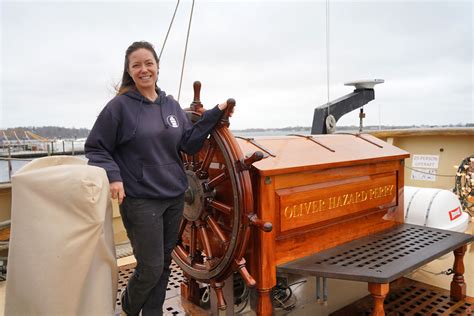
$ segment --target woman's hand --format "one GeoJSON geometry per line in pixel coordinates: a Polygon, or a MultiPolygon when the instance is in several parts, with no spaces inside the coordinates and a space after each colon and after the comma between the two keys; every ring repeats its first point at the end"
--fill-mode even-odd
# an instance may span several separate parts
{"type": "Polygon", "coordinates": [[[118,203],[120,204],[122,203],[125,196],[126,196],[125,193],[123,185],[123,182],[119,181],[114,182],[110,183],[110,191],[112,199],[118,199],[118,203]]]}
{"type": "MultiPolygon", "coordinates": [[[[227,107],[228,106],[227,101],[224,102],[218,105],[218,107],[221,111],[225,111],[225,110],[227,107]]],[[[231,113],[229,113],[229,117],[231,117],[233,113],[233,108],[231,113]]]]}

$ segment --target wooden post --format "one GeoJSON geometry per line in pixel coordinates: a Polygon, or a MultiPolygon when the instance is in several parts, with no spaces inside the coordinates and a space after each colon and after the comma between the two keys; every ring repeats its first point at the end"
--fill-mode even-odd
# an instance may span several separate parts
{"type": "Polygon", "coordinates": [[[370,315],[375,316],[383,316],[385,315],[384,308],[384,300],[389,291],[389,284],[387,283],[368,283],[368,289],[372,296],[374,300],[374,304],[372,314],[370,315]]]}
{"type": "Polygon", "coordinates": [[[11,153],[11,149],[9,144],[8,146],[8,174],[9,178],[8,176],[9,181],[11,181],[12,172],[11,153]]]}
{"type": "Polygon", "coordinates": [[[273,315],[273,309],[271,297],[271,289],[259,289],[258,287],[257,292],[258,296],[257,305],[257,312],[256,310],[257,315],[262,316],[268,316],[273,315]]]}
{"type": "Polygon", "coordinates": [[[453,267],[454,274],[453,279],[450,285],[450,294],[451,298],[457,301],[461,300],[466,297],[466,284],[463,276],[465,269],[463,261],[464,256],[467,249],[467,245],[464,245],[454,250],[454,254],[455,258],[454,262],[453,267]]]}
{"type": "Polygon", "coordinates": [[[223,316],[231,316],[235,315],[234,310],[234,290],[233,273],[223,283],[222,290],[216,291],[216,288],[211,285],[211,293],[210,297],[211,305],[211,311],[212,315],[223,316]],[[219,309],[219,295],[223,295],[224,298],[223,301],[226,302],[226,310],[219,309]]]}
{"type": "Polygon", "coordinates": [[[65,154],[65,144],[64,139],[62,142],[63,154],[65,154]]]}
{"type": "Polygon", "coordinates": [[[8,177],[9,181],[11,181],[12,173],[12,165],[11,158],[9,158],[8,161],[8,177]]]}
{"type": "Polygon", "coordinates": [[[200,296],[199,284],[193,279],[186,275],[184,275],[183,280],[181,284],[181,296],[197,306],[199,306],[200,296]]]}
{"type": "Polygon", "coordinates": [[[74,155],[74,141],[72,141],[72,148],[71,151],[73,157],[74,155]]]}
{"type": "MultiPolygon", "coordinates": [[[[273,315],[273,309],[271,295],[271,290],[276,284],[276,275],[275,240],[275,231],[266,232],[259,229],[256,233],[258,237],[256,241],[256,262],[258,266],[256,275],[257,279],[257,316],[268,316],[273,315]]],[[[263,176],[260,180],[259,196],[260,194],[260,204],[258,210],[258,216],[261,220],[275,223],[275,216],[274,212],[270,211],[275,209],[275,188],[274,179],[269,177],[263,178],[263,176]]]]}

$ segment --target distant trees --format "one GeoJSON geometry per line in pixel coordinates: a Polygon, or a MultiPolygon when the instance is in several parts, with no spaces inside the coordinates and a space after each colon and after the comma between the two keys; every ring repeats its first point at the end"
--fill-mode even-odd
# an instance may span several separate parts
{"type": "Polygon", "coordinates": [[[10,135],[14,135],[13,131],[21,138],[25,138],[25,131],[29,131],[40,136],[50,139],[71,139],[84,138],[89,135],[90,130],[85,128],[70,128],[54,126],[33,127],[21,127],[9,128],[4,130],[5,134],[10,138],[10,135]]]}
{"type": "MultiPolygon", "coordinates": [[[[25,138],[25,131],[29,131],[42,137],[50,139],[70,139],[85,138],[89,135],[90,130],[86,128],[70,128],[54,126],[46,126],[38,127],[31,126],[27,127],[21,127],[9,128],[4,130],[0,130],[0,139],[4,138],[3,133],[11,140],[15,139],[13,130],[17,135],[21,139],[25,138]]],[[[234,132],[256,132],[261,133],[270,132],[297,132],[308,133],[311,131],[311,127],[307,126],[296,126],[292,127],[274,128],[252,128],[240,130],[231,130],[234,132]]],[[[418,128],[417,127],[427,128],[436,127],[474,127],[474,123],[470,123],[464,124],[460,123],[458,124],[454,124],[438,126],[425,125],[417,126],[414,125],[410,126],[390,126],[384,125],[380,126],[369,126],[371,125],[364,126],[364,130],[391,129],[418,128]]],[[[337,131],[354,131],[359,129],[359,126],[337,126],[337,131]]]]}

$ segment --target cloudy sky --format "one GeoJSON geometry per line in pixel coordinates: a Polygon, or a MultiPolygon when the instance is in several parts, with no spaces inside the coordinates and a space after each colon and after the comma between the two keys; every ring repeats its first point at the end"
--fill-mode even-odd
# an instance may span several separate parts
{"type": "MultiPolygon", "coordinates": [[[[457,124],[474,122],[473,83],[473,1],[329,1],[329,64],[327,59],[326,1],[211,1],[197,0],[195,4],[180,102],[186,108],[192,100],[192,81],[199,80],[204,84],[200,99],[208,108],[230,97],[236,98],[237,107],[230,126],[235,129],[258,127],[310,126],[314,108],[327,102],[328,98],[335,99],[353,91],[343,83],[352,80],[382,78],[386,82],[375,87],[376,99],[365,106],[367,125],[457,124]]],[[[91,128],[99,112],[114,94],[114,87],[120,80],[125,49],[135,40],[148,40],[160,51],[177,1],[18,1],[0,0],[1,36],[0,128],[49,125],[91,128]]],[[[168,93],[177,97],[187,29],[192,0],[182,0],[161,59],[159,86],[168,93]]],[[[357,112],[342,118],[337,125],[358,125],[357,112]]]]}

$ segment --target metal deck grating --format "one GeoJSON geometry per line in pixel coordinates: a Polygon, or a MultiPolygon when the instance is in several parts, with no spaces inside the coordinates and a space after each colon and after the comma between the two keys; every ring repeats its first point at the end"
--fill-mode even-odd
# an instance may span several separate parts
{"type": "Polygon", "coordinates": [[[380,268],[411,254],[415,255],[424,248],[448,238],[451,234],[443,232],[429,230],[413,227],[409,227],[408,229],[400,231],[395,231],[387,234],[382,238],[354,248],[333,256],[315,262],[316,265],[324,264],[329,265],[335,265],[352,268],[350,267],[373,269],[380,268]]]}
{"type": "MultiPolygon", "coordinates": [[[[183,279],[183,275],[182,271],[176,263],[172,262],[171,267],[171,273],[166,292],[166,298],[164,304],[163,311],[164,309],[164,315],[186,315],[186,313],[180,302],[180,285],[183,279]]],[[[116,299],[116,304],[115,315],[120,315],[122,311],[120,296],[121,292],[126,286],[130,277],[131,277],[137,264],[133,263],[119,267],[118,276],[118,289],[116,299]]]]}
{"type": "MultiPolygon", "coordinates": [[[[452,301],[448,295],[432,290],[423,288],[418,286],[411,285],[393,293],[389,293],[384,303],[384,309],[388,315],[414,315],[418,316],[429,315],[435,316],[462,315],[472,315],[473,304],[465,301],[460,301],[458,302],[452,301]]],[[[370,315],[371,310],[366,312],[365,315],[370,315]]]]}
{"type": "MultiPolygon", "coordinates": [[[[443,289],[408,279],[404,278],[391,284],[391,289],[384,302],[384,308],[386,316],[423,316],[427,315],[434,316],[466,316],[473,315],[474,303],[474,299],[467,297],[463,300],[457,302],[450,299],[448,290],[443,289]]],[[[370,295],[361,299],[356,302],[330,314],[332,316],[337,316],[358,315],[367,316],[371,315],[372,309],[373,299],[370,295]]]]}
{"type": "Polygon", "coordinates": [[[277,266],[277,272],[292,273],[358,281],[378,283],[388,283],[421,266],[461,246],[474,241],[474,236],[455,232],[408,224],[401,224],[388,229],[323,251],[288,263],[277,266]]]}

